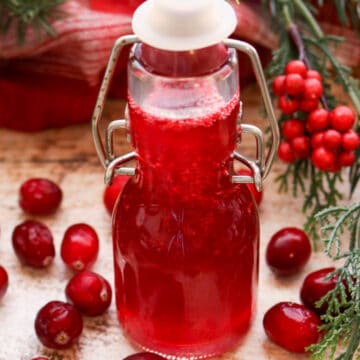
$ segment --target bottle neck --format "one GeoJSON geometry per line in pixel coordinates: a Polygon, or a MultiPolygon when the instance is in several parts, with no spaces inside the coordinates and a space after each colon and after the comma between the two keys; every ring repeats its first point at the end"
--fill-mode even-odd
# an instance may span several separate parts
{"type": "Polygon", "coordinates": [[[143,43],[138,47],[136,55],[137,59],[141,62],[148,71],[155,74],[172,77],[188,77],[201,76],[215,72],[223,66],[229,58],[228,50],[223,43],[201,49],[186,51],[168,51],[155,48],[143,43]]]}

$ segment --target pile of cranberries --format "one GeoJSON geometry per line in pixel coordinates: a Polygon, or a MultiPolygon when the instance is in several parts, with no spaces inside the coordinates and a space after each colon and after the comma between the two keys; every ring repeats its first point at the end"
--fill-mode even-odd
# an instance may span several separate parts
{"type": "MultiPolygon", "coordinates": [[[[304,278],[299,295],[302,304],[291,302],[281,302],[276,304],[265,313],[263,320],[263,326],[268,337],[275,343],[289,351],[300,353],[305,353],[307,347],[321,340],[322,334],[318,329],[322,324],[320,316],[326,313],[328,306],[325,301],[319,308],[318,303],[329,291],[334,289],[337,283],[338,279],[335,268],[330,267],[317,270],[310,273],[304,278]]],[[[293,227],[286,227],[276,232],[271,238],[267,246],[266,253],[266,261],[272,271],[278,276],[285,276],[292,275],[303,269],[310,257],[311,253],[311,247],[310,242],[306,234],[300,229],[293,227]]],[[[346,283],[343,287],[347,288],[346,283]]]]}
{"type": "Polygon", "coordinates": [[[279,107],[286,116],[281,129],[283,140],[280,144],[278,151],[279,158],[285,162],[291,163],[297,160],[309,158],[314,166],[322,171],[337,172],[343,167],[352,166],[355,161],[355,151],[358,147],[360,142],[359,136],[352,128],[355,122],[355,115],[351,108],[342,105],[338,106],[331,111],[319,107],[319,100],[323,93],[322,79],[320,73],[314,70],[308,70],[305,64],[299,60],[293,60],[287,64],[284,75],[277,76],[274,80],[272,86],[274,94],[279,97],[279,107]]]}
{"type": "MultiPolygon", "coordinates": [[[[89,270],[96,260],[99,252],[99,239],[95,230],[89,224],[81,223],[72,225],[66,229],[61,244],[61,257],[65,264],[75,273],[66,286],[65,293],[68,302],[58,301],[51,301],[46,304],[38,311],[35,321],[35,331],[42,344],[50,348],[59,349],[64,349],[73,345],[83,331],[83,322],[81,314],[88,316],[97,316],[103,314],[110,306],[112,295],[111,287],[108,281],[100,275],[89,270]]],[[[44,224],[39,221],[31,220],[26,220],[15,227],[12,234],[12,242],[15,253],[22,264],[36,268],[45,268],[49,266],[55,256],[55,248],[51,230],[44,224]]],[[[47,179],[34,178],[28,180],[21,185],[19,205],[26,213],[36,215],[49,215],[58,209],[62,198],[62,192],[58,185],[47,179]]],[[[6,270],[0,266],[0,299],[4,296],[8,286],[8,276],[6,270]]]]}

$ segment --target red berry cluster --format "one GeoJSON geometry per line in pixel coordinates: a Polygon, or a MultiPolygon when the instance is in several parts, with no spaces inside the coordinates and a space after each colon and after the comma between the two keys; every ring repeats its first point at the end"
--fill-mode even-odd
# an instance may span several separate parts
{"type": "Polygon", "coordinates": [[[284,139],[279,146],[278,155],[281,160],[291,163],[298,159],[310,158],[314,166],[320,170],[336,172],[342,168],[353,165],[355,158],[355,151],[360,144],[359,136],[352,128],[355,122],[355,113],[347,106],[338,106],[330,112],[319,107],[319,100],[323,92],[323,88],[320,74],[314,70],[308,70],[303,61],[293,60],[288,63],[285,69],[285,75],[281,75],[275,78],[273,84],[273,93],[279,97],[279,107],[284,114],[292,117],[284,121],[282,125],[282,135],[284,139]],[[294,115],[298,110],[306,115],[305,120],[294,115]]]}

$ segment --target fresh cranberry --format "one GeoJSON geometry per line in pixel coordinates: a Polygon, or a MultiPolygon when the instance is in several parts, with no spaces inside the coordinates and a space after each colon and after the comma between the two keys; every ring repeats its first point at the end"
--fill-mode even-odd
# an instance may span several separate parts
{"type": "MultiPolygon", "coordinates": [[[[258,206],[261,203],[263,195],[262,191],[257,191],[254,184],[253,183],[250,183],[246,184],[251,192],[258,206]]],[[[245,175],[252,176],[252,173],[250,169],[241,168],[243,169],[239,169],[238,174],[241,175],[245,175]]]]}
{"type": "Polygon", "coordinates": [[[319,105],[319,103],[318,99],[303,99],[300,101],[299,110],[301,110],[303,112],[310,112],[317,109],[319,105]]]}
{"type": "Polygon", "coordinates": [[[347,106],[337,106],[336,108],[331,111],[329,115],[329,119],[331,127],[341,132],[345,132],[349,130],[353,127],[355,120],[355,115],[351,108],[347,106]]]}
{"type": "Polygon", "coordinates": [[[40,268],[47,267],[52,261],[55,255],[55,249],[52,234],[47,226],[37,221],[28,220],[16,226],[12,234],[12,243],[16,254],[22,263],[34,267],[40,268]]]}
{"type": "Polygon", "coordinates": [[[290,163],[294,162],[296,159],[295,155],[293,151],[289,142],[284,141],[282,142],[281,142],[278,148],[278,155],[279,159],[285,162],[290,163]]]}
{"type": "Polygon", "coordinates": [[[299,102],[297,99],[293,99],[284,95],[279,97],[279,107],[283,113],[289,115],[293,113],[299,109],[299,102]]]}
{"type": "Polygon", "coordinates": [[[322,132],[317,132],[319,133],[314,133],[311,137],[311,145],[313,149],[317,148],[321,146],[323,146],[323,139],[324,133],[322,132]]]}
{"type": "Polygon", "coordinates": [[[0,266],[0,300],[3,298],[7,290],[9,282],[8,276],[7,272],[4,267],[0,266]]]}
{"type": "Polygon", "coordinates": [[[265,314],[263,320],[263,326],[267,335],[273,342],[289,351],[299,353],[305,353],[307,347],[318,342],[322,338],[318,328],[322,325],[319,317],[316,313],[302,305],[290,302],[280,302],[269,309],[265,314]]]}
{"type": "Polygon", "coordinates": [[[36,333],[41,343],[45,346],[56,349],[63,349],[71,347],[80,335],[83,328],[83,322],[80,314],[73,305],[59,301],[51,301],[41,308],[37,314],[35,321],[35,327],[36,333]]]}
{"type": "Polygon", "coordinates": [[[322,82],[315,78],[304,79],[304,84],[303,97],[306,99],[318,99],[322,96],[323,90],[322,82]]]}
{"type": "Polygon", "coordinates": [[[307,122],[309,126],[312,131],[319,131],[323,130],[327,128],[329,122],[328,117],[329,119],[329,115],[328,112],[324,109],[322,107],[311,112],[308,117],[307,122]]]}
{"type": "Polygon", "coordinates": [[[288,62],[285,68],[285,73],[286,75],[293,74],[298,74],[302,77],[304,78],[306,76],[307,72],[307,68],[303,61],[299,60],[292,60],[288,62]]]}
{"type": "Polygon", "coordinates": [[[316,148],[315,148],[311,156],[311,160],[314,166],[319,169],[325,171],[327,171],[332,168],[333,165],[336,161],[336,157],[334,153],[330,150],[326,149],[324,146],[320,146],[316,148]]]}
{"type": "Polygon", "coordinates": [[[342,138],[341,143],[343,149],[346,150],[350,151],[355,150],[357,149],[360,143],[359,134],[358,136],[357,132],[351,129],[346,132],[342,134],[342,138]]]}
{"type": "Polygon", "coordinates": [[[95,316],[103,314],[107,310],[110,305],[112,296],[112,291],[108,281],[100,275],[90,271],[84,270],[74,275],[67,285],[65,289],[67,300],[71,303],[82,313],[88,316],[95,316]]]}
{"type": "Polygon", "coordinates": [[[285,91],[285,77],[284,75],[280,75],[280,76],[275,77],[272,84],[273,93],[277,96],[279,96],[284,95],[285,91]]]}
{"type": "Polygon", "coordinates": [[[128,176],[116,175],[113,180],[113,183],[105,188],[103,196],[103,201],[107,210],[111,215],[116,202],[116,201],[123,188],[130,177],[128,176]]]}
{"type": "Polygon", "coordinates": [[[161,356],[154,353],[146,352],[139,352],[141,353],[136,353],[128,356],[123,359],[124,360],[165,360],[165,358],[161,356]]]}
{"type": "Polygon", "coordinates": [[[351,166],[355,163],[356,157],[354,152],[352,151],[343,151],[339,153],[338,158],[339,165],[342,167],[346,167],[351,166]]]}
{"type": "Polygon", "coordinates": [[[96,260],[99,252],[99,242],[98,235],[92,227],[83,223],[78,224],[74,224],[67,229],[64,235],[61,246],[61,256],[64,262],[73,270],[78,271],[90,268],[96,260]]]}
{"type": "Polygon", "coordinates": [[[335,269],[333,266],[328,268],[324,268],[310,273],[305,277],[300,292],[300,297],[303,304],[310,309],[321,315],[325,313],[327,309],[327,304],[324,303],[320,308],[316,306],[316,303],[331,290],[335,288],[337,282],[338,276],[334,276],[328,277],[335,269]]]}
{"type": "Polygon", "coordinates": [[[59,206],[61,202],[62,198],[62,192],[58,185],[48,179],[34,178],[26,181],[21,185],[20,190],[20,194],[19,203],[22,209],[26,212],[36,215],[45,215],[53,213],[59,206]]]}
{"type": "Polygon", "coordinates": [[[296,157],[296,158],[303,159],[307,158],[310,154],[310,140],[308,136],[302,135],[303,136],[298,136],[291,140],[291,147],[296,157]]]}
{"type": "Polygon", "coordinates": [[[308,70],[306,74],[306,78],[308,79],[313,78],[319,80],[321,83],[322,81],[322,77],[320,73],[318,71],[314,70],[308,70]]]}
{"type": "Polygon", "coordinates": [[[266,253],[266,262],[274,273],[281,275],[290,275],[295,273],[305,266],[311,254],[311,245],[308,237],[304,231],[295,227],[285,227],[275,233],[271,238],[267,246],[266,253]]]}
{"type": "Polygon", "coordinates": [[[327,149],[332,150],[337,150],[340,146],[342,141],[342,137],[340,133],[336,130],[332,129],[329,129],[324,132],[323,140],[323,144],[327,149]]]}
{"type": "Polygon", "coordinates": [[[290,95],[295,96],[295,95],[299,95],[303,92],[304,88],[304,79],[298,74],[290,74],[286,76],[285,83],[285,92],[290,95]]]}
{"type": "Polygon", "coordinates": [[[289,119],[285,121],[284,121],[282,125],[282,133],[286,140],[290,140],[298,136],[299,136],[303,135],[304,131],[304,124],[301,120],[295,119],[289,119]]]}

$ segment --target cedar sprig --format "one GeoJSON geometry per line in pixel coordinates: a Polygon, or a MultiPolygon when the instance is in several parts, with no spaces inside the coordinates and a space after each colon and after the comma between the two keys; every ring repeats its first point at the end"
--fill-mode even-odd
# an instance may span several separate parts
{"type": "Polygon", "coordinates": [[[318,344],[311,345],[308,349],[312,353],[311,360],[334,360],[347,360],[360,359],[360,236],[360,203],[356,203],[348,207],[333,207],[324,209],[310,219],[320,224],[322,242],[326,255],[333,260],[342,260],[343,265],[339,267],[327,277],[337,276],[336,286],[324,296],[316,305],[320,307],[327,303],[327,312],[321,317],[323,324],[319,329],[325,333],[322,339],[318,344]]]}
{"type": "Polygon", "coordinates": [[[56,32],[51,23],[55,20],[63,17],[67,14],[58,7],[67,0],[0,0],[0,34],[5,35],[12,26],[16,26],[16,30],[18,42],[22,44],[26,41],[26,34],[29,27],[33,28],[33,29],[39,38],[45,33],[51,36],[56,36],[56,32]]]}

